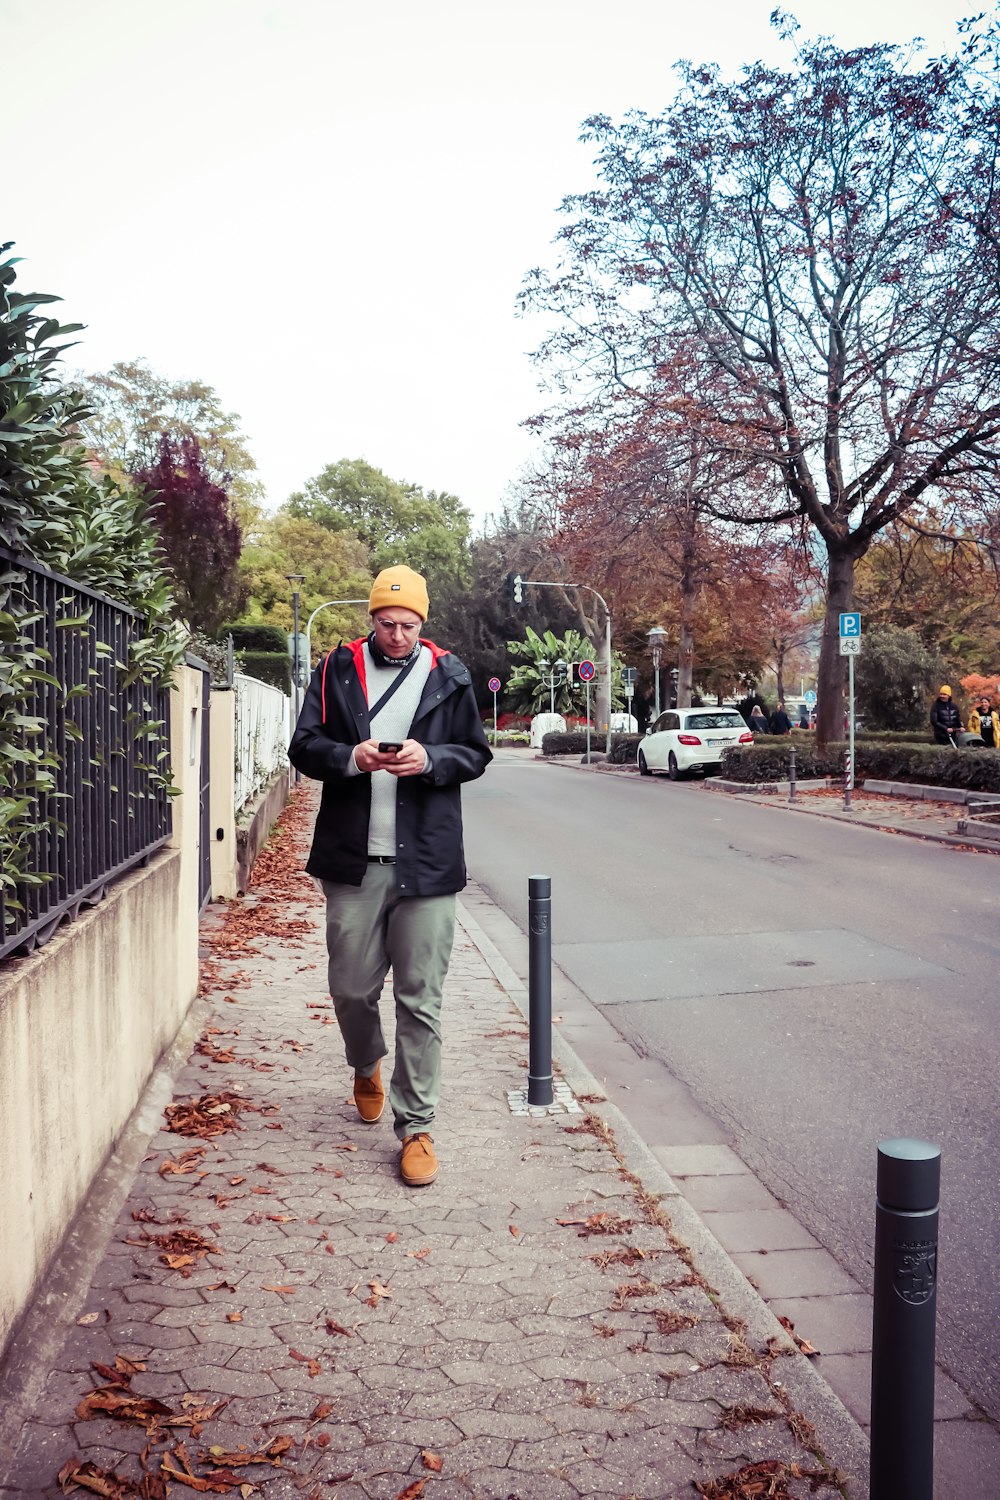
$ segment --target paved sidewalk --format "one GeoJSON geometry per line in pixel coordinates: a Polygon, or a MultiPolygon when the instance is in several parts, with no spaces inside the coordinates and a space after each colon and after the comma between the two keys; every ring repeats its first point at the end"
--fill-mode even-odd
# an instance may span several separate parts
{"type": "Polygon", "coordinates": [[[296,874],[315,789],[303,787],[268,848],[253,895],[206,919],[206,996],[161,1129],[142,1138],[134,1181],[117,1165],[99,1187],[68,1254],[24,1328],[0,1394],[0,1495],[162,1497],[201,1493],[366,1500],[662,1500],[698,1494],[720,1500],[867,1493],[865,1443],[857,1427],[584,1069],[567,1057],[561,1108],[530,1115],[517,1101],[526,1084],[527,1029],[476,922],[466,911],[445,998],[445,1094],[435,1137],[443,1167],[435,1184],[416,1191],[401,1185],[390,1120],[366,1127],[357,1118],[326,987],[320,900],[296,874]]]}

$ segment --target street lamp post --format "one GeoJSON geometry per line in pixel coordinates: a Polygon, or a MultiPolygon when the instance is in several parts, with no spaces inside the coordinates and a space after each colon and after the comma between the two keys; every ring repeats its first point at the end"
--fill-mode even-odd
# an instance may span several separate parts
{"type": "Polygon", "coordinates": [[[339,605],[345,606],[350,605],[367,605],[370,601],[366,598],[356,598],[354,599],[339,599],[326,601],[313,610],[307,623],[305,632],[307,643],[307,649],[311,661],[311,630],[313,622],[318,614],[327,608],[339,605]]]}
{"type": "Polygon", "coordinates": [[[660,680],[659,675],[662,657],[662,650],[666,632],[662,627],[653,626],[647,634],[652,660],[654,675],[655,717],[658,718],[660,713],[660,680]]]}
{"type": "MultiPolygon", "coordinates": [[[[305,575],[293,573],[285,576],[293,586],[293,684],[294,706],[294,721],[297,725],[300,709],[299,694],[300,690],[299,685],[300,676],[299,669],[299,600],[300,596],[298,586],[304,579],[305,575]]],[[[300,780],[300,773],[297,767],[293,778],[297,785],[300,780]]]]}

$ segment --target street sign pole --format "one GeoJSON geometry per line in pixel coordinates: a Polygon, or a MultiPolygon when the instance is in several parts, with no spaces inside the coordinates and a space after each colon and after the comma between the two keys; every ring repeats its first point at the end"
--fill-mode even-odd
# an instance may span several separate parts
{"type": "Polygon", "coordinates": [[[850,794],[855,783],[855,658],[853,654],[847,657],[847,774],[844,778],[844,811],[850,812],[850,794]]]}
{"type": "Polygon", "coordinates": [[[585,683],[586,699],[586,763],[590,765],[591,751],[590,696],[590,686],[596,671],[594,661],[587,659],[577,664],[577,678],[585,683]]]}
{"type": "Polygon", "coordinates": [[[845,757],[844,808],[850,811],[855,767],[855,710],[854,687],[854,656],[860,653],[861,645],[861,613],[852,611],[841,613],[839,619],[840,653],[848,656],[849,676],[848,715],[848,746],[845,757]]]}
{"type": "Polygon", "coordinates": [[[493,716],[493,740],[494,748],[496,748],[498,732],[497,725],[497,695],[501,687],[501,682],[495,675],[489,679],[488,685],[488,689],[492,692],[494,705],[493,716]]]}

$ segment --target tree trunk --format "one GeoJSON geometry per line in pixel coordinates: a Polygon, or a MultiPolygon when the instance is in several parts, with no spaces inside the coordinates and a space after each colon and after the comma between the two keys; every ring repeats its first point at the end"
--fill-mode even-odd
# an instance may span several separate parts
{"type": "Polygon", "coordinates": [[[693,687],[693,670],[694,648],[693,615],[699,589],[686,568],[681,580],[681,601],[679,627],[678,669],[676,699],[676,708],[691,707],[693,687]]]}
{"type": "Polygon", "coordinates": [[[783,678],[784,650],[778,647],[776,642],[776,657],[775,661],[776,671],[776,694],[778,702],[783,702],[785,697],[783,678]]]}
{"type": "Polygon", "coordinates": [[[821,748],[844,737],[844,704],[845,658],[840,655],[839,615],[851,611],[853,597],[854,555],[846,551],[831,551],[828,555],[827,601],[822,634],[817,684],[818,702],[817,708],[816,743],[821,748]]]}

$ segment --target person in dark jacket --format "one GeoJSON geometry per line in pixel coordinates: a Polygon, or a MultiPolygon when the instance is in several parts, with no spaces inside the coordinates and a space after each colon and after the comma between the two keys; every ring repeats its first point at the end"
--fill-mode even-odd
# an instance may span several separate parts
{"type": "Polygon", "coordinates": [[[750,729],[756,734],[767,734],[769,730],[768,720],[764,714],[760,706],[755,702],[751,710],[748,722],[750,729]]]}
{"type": "Polygon", "coordinates": [[[958,746],[957,736],[962,730],[962,721],[957,707],[953,702],[950,686],[946,684],[941,686],[938,696],[930,710],[930,720],[935,742],[944,745],[958,746]]]}
{"type": "Polygon", "coordinates": [[[331,651],[314,671],[288,752],[292,765],[324,786],[306,870],[321,882],[326,897],[330,992],[354,1079],[354,1099],[361,1119],[372,1124],[381,1117],[386,1100],[380,1061],[387,1054],[378,1007],[383,982],[392,968],[396,1016],[395,1059],[388,1097],[401,1150],[400,1171],[408,1186],[432,1182],[439,1168],[431,1134],[440,1092],[442,992],[453,944],[455,895],[465,884],[460,785],[480,776],[492,759],[466,667],[456,657],[419,635],[429,609],[425,579],[406,566],[384,569],[375,580],[370,597],[371,634],[331,651]]]}
{"type": "Polygon", "coordinates": [[[785,709],[783,700],[779,699],[775,710],[770,719],[770,734],[775,735],[784,735],[790,733],[792,726],[791,721],[785,709]]]}

